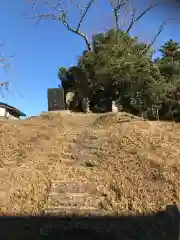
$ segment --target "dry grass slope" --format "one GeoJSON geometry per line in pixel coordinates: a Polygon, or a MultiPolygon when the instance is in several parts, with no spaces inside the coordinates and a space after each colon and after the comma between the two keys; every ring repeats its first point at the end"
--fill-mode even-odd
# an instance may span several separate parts
{"type": "Polygon", "coordinates": [[[42,214],[48,206],[48,196],[53,182],[62,181],[71,181],[92,182],[96,183],[97,187],[96,197],[100,199],[100,207],[106,210],[110,214],[137,213],[162,210],[167,204],[175,202],[180,206],[180,163],[179,159],[180,155],[180,124],[167,122],[159,122],[142,121],[129,115],[124,113],[115,114],[87,114],[89,115],[79,114],[54,113],[52,114],[44,114],[41,116],[20,121],[0,122],[0,211],[1,215],[11,214],[42,214]]]}

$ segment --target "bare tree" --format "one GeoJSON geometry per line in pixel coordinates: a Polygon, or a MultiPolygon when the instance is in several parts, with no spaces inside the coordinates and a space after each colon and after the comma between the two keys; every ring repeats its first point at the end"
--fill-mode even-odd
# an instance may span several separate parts
{"type": "MultiPolygon", "coordinates": [[[[0,68],[5,69],[9,69],[10,67],[8,62],[8,58],[3,56],[1,52],[0,55],[0,68]]],[[[2,91],[3,87],[5,90],[9,90],[8,89],[9,82],[7,81],[0,81],[0,93],[2,97],[4,97],[2,91]]],[[[0,47],[1,47],[5,44],[1,44],[0,47]]]]}
{"type": "Polygon", "coordinates": [[[122,10],[129,12],[132,16],[131,15],[131,20],[129,25],[127,29],[127,30],[124,31],[127,33],[129,33],[132,28],[133,28],[134,24],[138,21],[144,16],[151,10],[155,8],[158,5],[156,4],[151,4],[142,12],[137,16],[137,9],[133,7],[130,6],[129,0],[109,0],[111,7],[112,7],[115,18],[116,24],[117,29],[119,29],[119,17],[120,19],[119,12],[122,10]]]}
{"type": "MultiPolygon", "coordinates": [[[[68,18],[69,10],[67,4],[67,0],[65,1],[61,0],[52,1],[54,0],[44,0],[43,3],[44,6],[48,7],[49,13],[46,12],[42,13],[42,12],[38,14],[37,10],[36,12],[36,16],[31,18],[39,20],[38,21],[38,22],[43,19],[47,19],[49,18],[53,20],[56,20],[63,24],[67,29],[68,30],[82,37],[89,51],[93,51],[92,50],[91,44],[88,38],[81,30],[81,26],[84,20],[93,4],[96,0],[88,0],[88,2],[86,5],[82,6],[75,0],[70,0],[71,4],[72,4],[78,9],[80,16],[78,23],[74,26],[69,22],[68,18]]],[[[34,8],[38,0],[29,0],[30,3],[34,8]]]]}
{"type": "MultiPolygon", "coordinates": [[[[130,23],[128,27],[125,31],[127,33],[129,33],[132,28],[133,28],[134,24],[140,20],[143,17],[150,11],[159,5],[157,4],[151,4],[143,11],[138,15],[137,14],[137,9],[133,7],[134,8],[130,7],[129,1],[127,0],[116,0],[116,2],[115,4],[115,0],[109,0],[111,7],[112,5],[114,15],[115,17],[116,24],[116,28],[119,29],[119,12],[122,10],[126,11],[130,13],[131,13],[131,18],[130,23]],[[125,6],[125,10],[124,8],[125,6]]],[[[147,47],[145,47],[141,53],[143,54],[150,49],[157,39],[163,30],[166,23],[166,21],[163,21],[159,28],[157,32],[153,37],[152,41],[148,44],[147,43],[147,47]]]]}
{"type": "MultiPolygon", "coordinates": [[[[78,1],[79,0],[27,0],[30,4],[35,10],[35,16],[31,17],[31,19],[37,19],[37,23],[43,19],[50,19],[58,21],[66,27],[66,29],[81,37],[84,41],[87,47],[88,51],[93,51],[92,46],[90,41],[86,35],[81,31],[81,27],[83,22],[87,16],[91,7],[98,0],[87,0],[87,4],[81,6],[78,1]],[[68,1],[79,11],[79,21],[75,24],[71,24],[68,18],[69,14],[70,7],[68,5],[68,1]],[[36,7],[38,3],[43,4],[44,8],[43,7],[39,14],[36,7]]],[[[113,10],[114,15],[116,24],[116,28],[119,29],[120,27],[119,23],[121,18],[120,13],[122,11],[126,11],[131,14],[131,19],[129,25],[125,31],[128,34],[133,27],[135,23],[136,23],[142,18],[150,11],[155,8],[158,4],[150,4],[144,11],[137,15],[137,9],[130,6],[130,0],[108,0],[113,10]]],[[[158,31],[153,38],[150,44],[148,44],[148,50],[152,46],[164,28],[165,22],[163,22],[160,27],[158,31]]],[[[144,52],[145,48],[143,51],[144,52]]]]}

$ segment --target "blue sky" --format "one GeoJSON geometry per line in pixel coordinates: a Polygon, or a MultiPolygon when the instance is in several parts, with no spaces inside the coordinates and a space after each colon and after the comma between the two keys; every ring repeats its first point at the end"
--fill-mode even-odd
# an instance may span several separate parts
{"type": "MultiPolygon", "coordinates": [[[[25,0],[1,0],[0,17],[1,32],[0,43],[6,43],[1,48],[1,52],[6,56],[14,55],[14,57],[9,59],[11,69],[5,72],[1,70],[0,74],[1,80],[5,80],[10,82],[10,93],[4,92],[4,98],[0,97],[0,101],[5,102],[18,108],[29,116],[34,115],[38,115],[42,111],[47,111],[47,89],[57,87],[59,83],[57,75],[59,67],[63,66],[68,67],[76,63],[77,59],[85,48],[83,40],[79,37],[69,32],[60,23],[53,21],[44,21],[37,25],[35,21],[27,19],[27,16],[33,15],[25,0]]],[[[105,5],[105,0],[97,0],[97,2],[91,10],[87,18],[82,27],[82,31],[90,38],[92,34],[99,32],[104,31],[113,26],[113,19],[111,9],[107,2],[105,5]]],[[[145,16],[139,23],[135,25],[131,33],[138,36],[144,40],[151,40],[153,34],[157,31],[159,26],[164,18],[175,16],[175,9],[168,7],[158,8],[145,16]]],[[[179,42],[179,33],[180,26],[177,20],[178,14],[174,21],[167,25],[157,41],[154,47],[157,48],[171,38],[179,42]]],[[[140,12],[146,6],[148,1],[143,0],[134,0],[133,2],[140,12]]],[[[70,19],[73,25],[79,17],[73,10],[70,19]]]]}

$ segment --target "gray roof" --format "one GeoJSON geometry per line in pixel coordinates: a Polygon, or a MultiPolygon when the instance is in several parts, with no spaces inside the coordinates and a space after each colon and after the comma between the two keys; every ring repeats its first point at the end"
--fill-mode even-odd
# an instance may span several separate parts
{"type": "Polygon", "coordinates": [[[5,103],[0,102],[0,107],[7,108],[5,109],[10,110],[15,113],[19,115],[20,116],[26,116],[26,114],[20,111],[16,108],[9,105],[5,103]]]}

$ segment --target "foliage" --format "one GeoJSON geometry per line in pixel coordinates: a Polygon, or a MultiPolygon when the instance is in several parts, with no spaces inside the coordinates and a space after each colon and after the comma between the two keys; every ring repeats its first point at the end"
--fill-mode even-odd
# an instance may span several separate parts
{"type": "Polygon", "coordinates": [[[164,78],[166,83],[166,93],[162,109],[161,108],[161,113],[165,118],[172,119],[180,119],[180,77],[179,79],[180,73],[180,44],[171,39],[163,45],[160,49],[160,51],[162,54],[162,58],[156,60],[156,64],[157,64],[160,70],[161,74],[164,78]]]}
{"type": "Polygon", "coordinates": [[[179,78],[180,70],[180,60],[179,43],[175,42],[171,39],[161,47],[160,52],[162,53],[162,57],[154,60],[152,60],[153,51],[146,43],[140,42],[138,38],[129,36],[129,34],[119,30],[110,29],[108,32],[95,35],[92,39],[92,47],[93,51],[85,51],[79,59],[77,65],[67,70],[62,68],[59,70],[59,77],[62,81],[62,85],[66,88],[71,87],[81,95],[86,96],[90,99],[91,107],[97,105],[102,102],[115,100],[118,105],[123,107],[124,110],[138,115],[143,117],[154,118],[166,118],[170,119],[180,117],[179,93],[180,87],[180,82],[179,78]]]}

